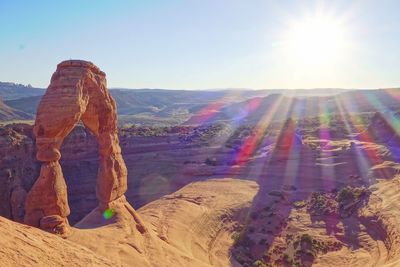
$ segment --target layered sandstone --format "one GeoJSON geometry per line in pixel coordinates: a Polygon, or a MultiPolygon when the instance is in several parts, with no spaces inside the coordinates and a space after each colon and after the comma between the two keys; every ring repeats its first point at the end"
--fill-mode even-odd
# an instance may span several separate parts
{"type": "Polygon", "coordinates": [[[80,120],[96,136],[99,146],[99,168],[97,178],[96,194],[99,202],[99,208],[103,210],[107,209],[108,203],[121,197],[127,191],[127,170],[121,154],[117,132],[117,119],[115,102],[107,90],[105,74],[91,62],[76,60],[68,60],[59,64],[56,71],[53,75],[49,86],[38,107],[36,119],[33,131],[36,137],[37,159],[42,162],[40,176],[27,196],[26,205],[25,223],[53,232],[65,233],[68,225],[67,217],[70,213],[67,197],[67,188],[59,161],[61,157],[60,148],[64,139],[80,120]]]}

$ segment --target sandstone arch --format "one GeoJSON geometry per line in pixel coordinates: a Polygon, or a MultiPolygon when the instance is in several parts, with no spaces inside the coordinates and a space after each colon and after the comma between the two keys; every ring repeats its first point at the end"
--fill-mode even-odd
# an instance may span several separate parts
{"type": "Polygon", "coordinates": [[[70,213],[67,198],[67,189],[59,161],[61,156],[60,149],[63,140],[80,120],[91,130],[98,139],[99,147],[99,167],[97,179],[96,192],[100,208],[105,210],[110,202],[124,195],[127,189],[127,170],[121,154],[117,132],[117,119],[115,102],[107,90],[105,74],[91,62],[76,60],[70,60],[59,63],[56,71],[52,76],[50,84],[38,107],[34,130],[36,138],[37,154],[37,159],[42,162],[40,175],[27,197],[25,207],[26,212],[25,223],[52,232],[64,233],[67,229],[68,224],[67,217],[70,213]]]}

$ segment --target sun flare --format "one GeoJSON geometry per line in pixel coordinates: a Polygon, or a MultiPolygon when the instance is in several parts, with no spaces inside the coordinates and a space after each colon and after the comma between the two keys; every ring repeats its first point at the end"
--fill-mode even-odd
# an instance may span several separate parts
{"type": "Polygon", "coordinates": [[[318,17],[310,17],[300,21],[293,22],[287,32],[285,43],[286,44],[287,54],[290,58],[293,61],[301,66],[310,66],[308,65],[321,66],[331,64],[339,57],[343,55],[348,45],[348,39],[346,35],[346,28],[340,21],[333,18],[316,16],[318,17]]]}

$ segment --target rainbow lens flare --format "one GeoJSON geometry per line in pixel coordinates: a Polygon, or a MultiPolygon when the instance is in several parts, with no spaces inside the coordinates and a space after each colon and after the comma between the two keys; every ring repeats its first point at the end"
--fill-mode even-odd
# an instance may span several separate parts
{"type": "Polygon", "coordinates": [[[114,212],[113,210],[109,208],[110,209],[106,209],[103,213],[103,217],[108,220],[109,219],[113,217],[114,213],[114,212]]]}

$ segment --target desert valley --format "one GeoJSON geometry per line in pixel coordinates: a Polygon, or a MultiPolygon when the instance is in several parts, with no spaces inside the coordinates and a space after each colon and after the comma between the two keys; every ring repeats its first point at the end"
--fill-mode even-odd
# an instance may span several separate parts
{"type": "Polygon", "coordinates": [[[400,267],[400,18],[400,1],[388,0],[279,0],[218,0],[184,1],[179,0],[11,1],[0,1],[0,174],[0,267],[88,267],[400,267]]]}
{"type": "Polygon", "coordinates": [[[398,102],[400,89],[352,90],[324,95],[303,95],[301,89],[288,95],[267,91],[183,91],[179,93],[165,90],[158,103],[153,90],[131,91],[116,89],[109,90],[119,107],[130,106],[135,109],[119,111],[118,137],[123,157],[112,156],[112,160],[125,161],[127,172],[127,190],[124,197],[123,168],[98,156],[105,149],[95,127],[103,126],[86,120],[87,113],[103,112],[96,103],[108,97],[93,95],[99,82],[91,64],[83,61],[66,61],[60,64],[44,97],[45,90],[3,82],[0,91],[4,100],[2,106],[0,211],[3,237],[0,255],[5,266],[104,266],[394,266],[400,262],[399,207],[397,200],[400,196],[399,157],[400,147],[398,102]],[[43,169],[42,161],[51,161],[49,147],[60,147],[61,177],[43,169]],[[104,168],[118,168],[110,174],[116,180],[110,184],[102,175],[110,172],[104,168]],[[70,112],[75,104],[85,113],[77,116],[70,112]],[[25,222],[43,229],[52,234],[21,224],[25,222]],[[55,134],[63,143],[43,135],[55,134]],[[55,179],[52,185],[39,179],[55,179]],[[66,187],[58,184],[64,175],[66,187]],[[40,207],[44,215],[32,213],[40,207]],[[99,190],[110,192],[100,197],[99,190]],[[83,100],[90,104],[82,107],[83,100]],[[132,99],[140,103],[128,103],[132,99]]]}

